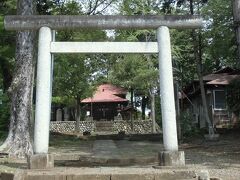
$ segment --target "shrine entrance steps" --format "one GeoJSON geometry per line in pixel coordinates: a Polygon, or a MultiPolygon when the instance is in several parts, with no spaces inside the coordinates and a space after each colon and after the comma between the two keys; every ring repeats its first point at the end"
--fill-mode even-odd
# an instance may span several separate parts
{"type": "Polygon", "coordinates": [[[96,132],[113,132],[113,127],[114,125],[112,121],[97,121],[95,122],[96,128],[96,132]]]}

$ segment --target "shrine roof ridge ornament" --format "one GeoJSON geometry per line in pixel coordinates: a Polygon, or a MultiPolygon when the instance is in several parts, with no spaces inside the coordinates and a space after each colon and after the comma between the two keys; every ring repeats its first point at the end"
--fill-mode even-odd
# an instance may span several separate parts
{"type": "Polygon", "coordinates": [[[82,15],[35,15],[28,16],[14,15],[10,15],[4,17],[4,26],[6,30],[37,30],[43,26],[48,27],[55,30],[74,29],[156,29],[161,26],[166,26],[170,28],[183,29],[194,29],[203,27],[203,20],[201,16],[191,15],[134,15],[130,16],[114,15],[90,15],[86,16],[82,15]]]}

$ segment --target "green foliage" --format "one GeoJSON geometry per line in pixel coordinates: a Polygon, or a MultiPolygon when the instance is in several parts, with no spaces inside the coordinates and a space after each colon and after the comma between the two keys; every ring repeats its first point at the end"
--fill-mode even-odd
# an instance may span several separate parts
{"type": "Polygon", "coordinates": [[[204,51],[208,54],[208,58],[215,67],[218,68],[221,66],[235,66],[236,62],[236,55],[235,32],[233,24],[232,9],[232,1],[212,0],[207,3],[207,5],[202,8],[202,14],[205,20],[207,20],[206,27],[204,30],[203,38],[205,41],[206,47],[205,45],[204,51]]]}
{"type": "Polygon", "coordinates": [[[1,0],[0,3],[0,15],[3,15],[16,14],[16,10],[17,0],[1,0]]]}
{"type": "Polygon", "coordinates": [[[72,106],[76,104],[76,102],[74,98],[75,97],[71,97],[62,95],[63,94],[62,92],[58,93],[56,93],[54,92],[55,97],[54,95],[52,98],[52,102],[56,104],[63,104],[67,105],[72,106]],[[55,94],[59,95],[60,96],[56,96],[55,94]]]}
{"type": "Polygon", "coordinates": [[[191,113],[187,112],[182,112],[180,116],[181,130],[181,132],[183,137],[187,137],[199,134],[200,133],[200,129],[196,127],[196,126],[192,124],[193,115],[191,113]]]}
{"type": "Polygon", "coordinates": [[[144,0],[130,0],[132,1],[127,0],[123,0],[123,2],[121,6],[120,7],[120,11],[125,15],[139,15],[154,14],[158,12],[159,12],[160,8],[159,7],[159,3],[154,0],[142,1],[144,0]]]}
{"type": "Polygon", "coordinates": [[[52,7],[56,7],[52,10],[52,14],[55,15],[59,14],[62,15],[66,14],[67,15],[80,15],[82,13],[82,9],[80,4],[76,1],[71,1],[67,2],[63,4],[63,3],[61,4],[55,3],[55,6],[52,7]]]}
{"type": "Polygon", "coordinates": [[[240,80],[238,79],[236,79],[231,82],[227,88],[227,104],[230,111],[235,113],[235,115],[239,116],[240,114],[240,80]]]}
{"type": "MultiPolygon", "coordinates": [[[[2,0],[0,3],[0,89],[4,89],[11,83],[6,81],[10,81],[9,77],[11,77],[11,75],[14,63],[15,49],[15,32],[6,31],[4,28],[4,16],[8,14],[15,14],[16,12],[16,5],[17,1],[15,0],[2,0]]],[[[0,98],[2,102],[2,104],[0,104],[0,134],[1,136],[7,133],[8,129],[10,114],[10,106],[9,99],[6,93],[5,92],[2,94],[0,94],[0,98]]]]}
{"type": "Polygon", "coordinates": [[[139,90],[146,93],[147,94],[149,89],[153,83],[153,82],[157,80],[158,74],[157,70],[152,68],[148,65],[147,59],[144,59],[144,57],[140,55],[123,55],[118,59],[116,63],[113,67],[112,71],[109,76],[110,79],[113,84],[117,84],[128,89],[129,90],[139,90]]]}
{"type": "Polygon", "coordinates": [[[191,32],[190,30],[171,30],[171,34],[172,40],[171,38],[172,48],[173,64],[174,68],[174,72],[175,80],[181,82],[182,87],[183,86],[194,80],[194,77],[196,73],[196,66],[194,56],[191,32]]]}
{"type": "Polygon", "coordinates": [[[4,15],[9,14],[7,13],[12,13],[14,14],[16,10],[16,1],[8,0],[9,1],[4,0],[0,2],[0,84],[1,82],[0,87],[1,87],[5,90],[9,87],[11,80],[14,63],[15,53],[15,32],[10,31],[6,31],[4,28],[4,15]]]}
{"type": "MultiPolygon", "coordinates": [[[[59,56],[56,56],[55,67],[55,75],[53,88],[54,90],[54,96],[61,96],[63,102],[67,100],[69,101],[69,103],[73,101],[73,99],[80,98],[84,98],[90,96],[92,92],[91,89],[89,80],[90,78],[89,70],[88,70],[85,65],[86,59],[85,61],[85,56],[75,55],[63,55],[59,56]]],[[[60,102],[60,99],[57,100],[60,102]]]]}
{"type": "Polygon", "coordinates": [[[12,59],[13,56],[14,58],[15,42],[15,32],[7,31],[4,28],[4,15],[9,14],[15,14],[16,12],[16,0],[4,0],[0,2],[0,56],[5,57],[9,57],[7,58],[12,59]]]}
{"type": "Polygon", "coordinates": [[[2,100],[2,104],[0,104],[0,135],[2,135],[8,131],[9,120],[10,116],[10,105],[8,96],[5,94],[3,94],[0,98],[2,100]]]}
{"type": "Polygon", "coordinates": [[[76,1],[61,1],[55,0],[57,1],[47,0],[37,0],[37,10],[39,14],[44,15],[78,15],[82,13],[82,8],[80,4],[76,1]]]}
{"type": "MultiPolygon", "coordinates": [[[[213,0],[209,1],[205,1],[193,0],[194,12],[200,15],[204,18],[205,22],[204,28],[201,30],[196,30],[197,38],[199,42],[200,49],[202,52],[202,71],[204,75],[211,72],[222,67],[227,66],[234,67],[236,63],[236,47],[232,14],[232,5],[231,1],[213,0]]],[[[181,81],[182,85],[188,84],[195,78],[196,74],[196,67],[194,53],[193,49],[192,32],[191,30],[171,30],[172,53],[175,66],[175,72],[177,80],[181,81]]],[[[189,1],[177,1],[172,1],[165,1],[165,12],[178,15],[185,14],[189,14],[190,11],[189,6],[189,1]],[[174,6],[176,2],[178,2],[178,6],[174,6]]]]}
{"type": "Polygon", "coordinates": [[[76,15],[80,14],[91,15],[106,14],[113,13],[114,9],[115,9],[119,8],[117,6],[121,3],[117,1],[119,0],[100,0],[102,1],[96,0],[80,0],[82,1],[76,0],[67,1],[65,0],[37,0],[37,9],[40,15],[41,14],[47,15],[54,14],[52,15],[60,14],[65,15],[63,14],[70,15],[76,15]],[[111,12],[108,12],[110,8],[111,12]]]}
{"type": "Polygon", "coordinates": [[[161,110],[160,95],[156,95],[155,98],[155,117],[156,121],[161,128],[162,128],[162,119],[161,110]]]}

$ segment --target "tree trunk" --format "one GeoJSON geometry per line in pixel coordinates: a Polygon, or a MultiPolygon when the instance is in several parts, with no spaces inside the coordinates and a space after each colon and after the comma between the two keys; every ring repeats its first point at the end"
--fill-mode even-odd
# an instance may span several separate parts
{"type": "Polygon", "coordinates": [[[232,1],[233,13],[233,17],[235,25],[236,38],[237,48],[237,56],[238,54],[237,61],[238,68],[240,65],[240,1],[238,0],[234,0],[232,1]]]}
{"type": "MultiPolygon", "coordinates": [[[[17,32],[16,41],[16,58],[15,69],[12,83],[9,89],[9,92],[11,96],[11,111],[9,132],[8,136],[4,143],[0,148],[1,150],[9,153],[9,156],[14,157],[22,158],[32,154],[33,152],[30,135],[30,123],[32,115],[32,95],[34,64],[34,47],[35,33],[31,31],[23,31],[17,32]]],[[[29,0],[18,0],[17,7],[17,15],[31,15],[35,13],[35,1],[29,0]]]]}
{"type": "Polygon", "coordinates": [[[152,126],[152,133],[156,133],[156,125],[155,122],[156,124],[155,111],[155,96],[152,90],[152,93],[150,90],[151,102],[151,112],[152,126]]]}
{"type": "Polygon", "coordinates": [[[203,80],[203,77],[201,71],[201,66],[200,62],[197,62],[197,69],[198,75],[200,86],[201,95],[203,108],[206,120],[208,124],[209,132],[209,134],[214,134],[214,131],[212,123],[209,117],[209,113],[207,103],[205,91],[203,80]]]}
{"type": "Polygon", "coordinates": [[[142,109],[142,120],[145,120],[145,115],[146,117],[145,112],[148,99],[148,97],[144,96],[142,96],[141,111],[142,109]]]}
{"type": "Polygon", "coordinates": [[[80,98],[81,97],[77,97],[76,102],[77,105],[76,110],[76,121],[75,132],[78,133],[80,132],[80,125],[81,113],[80,98]]]}
{"type": "MultiPolygon", "coordinates": [[[[202,54],[201,39],[201,35],[199,31],[199,38],[197,38],[197,35],[195,30],[192,30],[192,37],[194,48],[194,55],[196,63],[197,69],[197,73],[199,80],[201,95],[202,103],[205,116],[206,122],[207,120],[209,130],[209,134],[214,134],[214,131],[212,123],[209,117],[209,113],[207,103],[205,91],[203,80],[202,69],[202,54]]],[[[193,0],[190,0],[190,11],[191,15],[194,15],[193,0]]]]}
{"type": "Polygon", "coordinates": [[[133,107],[134,109],[133,102],[133,91],[132,87],[130,91],[131,95],[131,108],[130,106],[131,110],[130,108],[130,114],[131,126],[131,130],[133,130],[133,125],[134,127],[133,122],[133,107]]]}
{"type": "Polygon", "coordinates": [[[177,126],[178,139],[181,140],[182,137],[181,132],[181,128],[180,115],[180,111],[179,98],[179,94],[178,96],[179,90],[179,85],[177,81],[174,83],[174,85],[175,101],[176,116],[177,126]]]}
{"type": "Polygon", "coordinates": [[[70,109],[70,120],[76,121],[76,108],[72,107],[70,109]]]}

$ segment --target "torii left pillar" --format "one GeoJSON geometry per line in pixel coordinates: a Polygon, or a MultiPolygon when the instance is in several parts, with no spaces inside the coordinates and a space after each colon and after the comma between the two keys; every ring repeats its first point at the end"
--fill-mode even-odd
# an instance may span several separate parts
{"type": "Polygon", "coordinates": [[[52,75],[52,69],[51,50],[52,34],[51,29],[47,27],[41,27],[39,31],[38,51],[37,72],[36,96],[35,122],[34,133],[34,155],[29,158],[29,163],[30,169],[45,169],[54,167],[54,159],[53,155],[49,154],[48,155],[49,137],[49,132],[51,109],[51,103],[52,81],[51,83],[52,75]]]}

